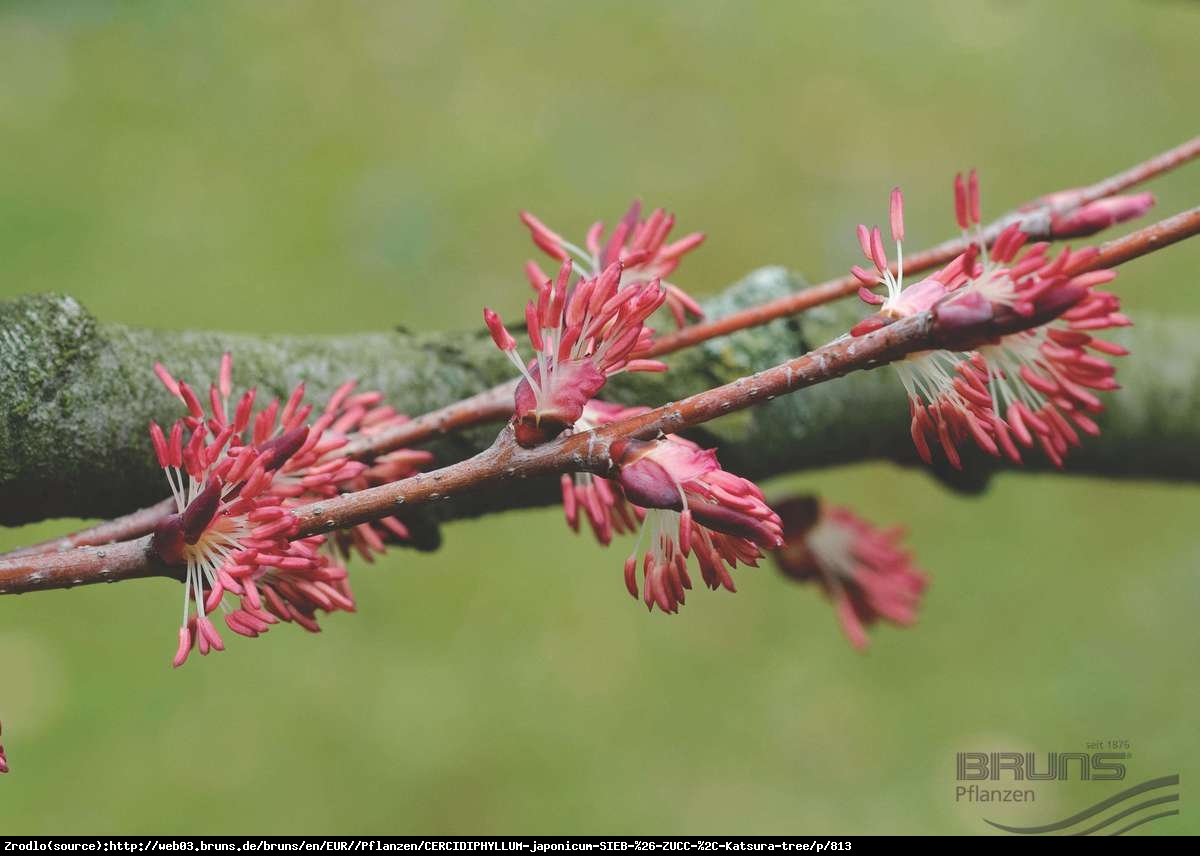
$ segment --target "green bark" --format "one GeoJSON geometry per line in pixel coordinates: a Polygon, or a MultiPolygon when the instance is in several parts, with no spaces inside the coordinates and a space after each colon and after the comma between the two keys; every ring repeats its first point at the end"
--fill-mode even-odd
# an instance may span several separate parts
{"type": "MultiPolygon", "coordinates": [[[[166,492],[145,431],[150,418],[166,423],[179,415],[179,403],[160,387],[150,367],[161,360],[178,376],[206,387],[224,349],[235,353],[235,386],[257,385],[261,395],[283,395],[303,379],[313,401],[320,401],[349,376],[359,378],[363,388],[382,389],[396,408],[412,414],[428,411],[489,387],[511,375],[511,369],[483,331],[420,335],[402,331],[333,337],[244,335],[149,330],[99,322],[70,297],[38,295],[0,303],[0,523],[11,525],[51,517],[111,517],[159,500],[166,492]]],[[[885,368],[834,381],[713,422],[694,433],[697,441],[718,447],[725,466],[754,478],[869,459],[915,462],[902,390],[893,373],[885,368]]],[[[1100,418],[1104,434],[1071,453],[1068,471],[1116,477],[1193,480],[1200,476],[1200,457],[1194,454],[1200,432],[1200,326],[1186,320],[1140,319],[1137,327],[1118,336],[1135,354],[1120,360],[1121,391],[1106,397],[1109,408],[1100,418]]],[[[779,363],[841,334],[864,310],[848,302],[705,343],[669,359],[672,371],[661,375],[636,375],[616,378],[605,394],[624,403],[660,404],[779,363]]],[[[784,294],[802,283],[779,268],[757,270],[705,306],[713,317],[784,294]]],[[[444,519],[553,500],[554,485],[532,482],[525,490],[486,493],[440,504],[432,513],[444,519]]],[[[433,444],[440,461],[451,462],[479,450],[493,438],[496,428],[484,426],[433,444]]],[[[981,490],[997,464],[981,456],[971,456],[964,475],[937,468],[936,473],[957,489],[981,490]]],[[[1028,468],[1044,468],[1039,453],[1030,452],[1028,468]]]]}

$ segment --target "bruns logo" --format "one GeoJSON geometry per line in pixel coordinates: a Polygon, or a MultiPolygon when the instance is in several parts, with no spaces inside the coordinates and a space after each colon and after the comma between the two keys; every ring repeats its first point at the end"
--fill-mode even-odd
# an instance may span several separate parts
{"type": "Polygon", "coordinates": [[[1125,761],[1129,754],[1125,752],[1095,752],[1091,753],[1073,752],[1024,753],[1014,752],[957,752],[956,757],[956,776],[958,781],[999,781],[1007,779],[1013,781],[1118,781],[1126,778],[1125,761]]]}

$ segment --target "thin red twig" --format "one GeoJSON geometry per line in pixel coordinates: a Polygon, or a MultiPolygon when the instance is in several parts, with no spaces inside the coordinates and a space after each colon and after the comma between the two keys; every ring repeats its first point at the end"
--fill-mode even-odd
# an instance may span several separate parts
{"type": "Polygon", "coordinates": [[[156,504],[69,534],[13,550],[0,556],[4,560],[46,553],[64,552],[78,547],[103,545],[133,539],[152,532],[156,524],[165,516],[175,511],[175,500],[169,497],[156,504]]]}
{"type": "Polygon", "coordinates": [[[515,380],[500,384],[490,389],[413,419],[405,423],[364,436],[361,440],[345,447],[344,454],[361,459],[371,458],[400,448],[410,447],[465,428],[505,419],[512,415],[515,380]]]}
{"type": "Polygon", "coordinates": [[[170,568],[160,563],[150,549],[150,535],[137,539],[99,547],[90,546],[76,548],[66,552],[30,555],[0,562],[0,594],[13,594],[156,576],[181,576],[179,568],[170,568]]]}

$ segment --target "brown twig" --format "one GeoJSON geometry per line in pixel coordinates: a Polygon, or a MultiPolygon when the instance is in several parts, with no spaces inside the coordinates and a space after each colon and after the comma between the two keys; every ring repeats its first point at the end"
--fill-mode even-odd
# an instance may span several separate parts
{"type": "Polygon", "coordinates": [[[1200,206],[1180,213],[1122,237],[1101,245],[1099,252],[1083,270],[1092,270],[1103,268],[1111,268],[1151,253],[1196,235],[1200,233],[1200,206]]]}
{"type": "Polygon", "coordinates": [[[157,576],[181,577],[180,569],[168,567],[159,562],[150,549],[150,536],[100,547],[89,546],[72,549],[66,552],[32,555],[0,562],[0,594],[17,594],[34,591],[65,588],[81,585],[157,576]]]}
{"type": "MultiPolygon", "coordinates": [[[[934,311],[913,315],[861,337],[845,337],[775,367],[592,431],[574,434],[528,450],[516,445],[507,426],[490,448],[471,458],[429,473],[296,508],[300,528],[297,537],[320,534],[395,514],[399,509],[514,480],[558,473],[588,471],[603,474],[611,470],[609,448],[616,439],[679,432],[719,417],[855,371],[883,365],[912,352],[943,346],[934,311]]],[[[154,561],[145,538],[107,548],[84,548],[60,554],[35,556],[0,563],[0,594],[178,573],[154,561]]],[[[1200,208],[1195,208],[1103,245],[1085,269],[1108,268],[1150,253],[1200,233],[1200,208]]],[[[1013,317],[1008,327],[988,329],[992,335],[1035,326],[1050,319],[1013,317]]]]}
{"type": "Polygon", "coordinates": [[[588,471],[603,474],[610,470],[609,446],[619,437],[647,437],[663,432],[674,433],[775,397],[857,370],[883,364],[908,352],[927,347],[933,316],[923,312],[857,339],[844,338],[776,367],[593,431],[579,433],[527,450],[516,444],[507,425],[491,447],[472,458],[443,469],[296,509],[302,535],[323,533],[393,514],[397,508],[446,498],[460,492],[514,480],[568,472],[588,471]]]}
{"type": "Polygon", "coordinates": [[[1173,148],[1152,157],[1122,172],[1087,187],[1078,189],[1073,197],[1064,203],[1067,207],[1072,208],[1114,195],[1155,178],[1179,167],[1200,156],[1200,135],[1173,148]]]}
{"type": "Polygon", "coordinates": [[[437,437],[465,428],[506,419],[512,414],[513,393],[516,385],[516,380],[500,384],[490,389],[413,419],[397,426],[364,436],[359,440],[344,447],[343,454],[359,459],[369,459],[393,450],[417,445],[437,437]]]}
{"type": "Polygon", "coordinates": [[[1,555],[0,560],[5,560],[46,553],[64,552],[79,547],[104,545],[134,539],[150,533],[162,518],[175,511],[175,500],[169,497],[160,502],[125,515],[67,535],[19,548],[1,555]]]}

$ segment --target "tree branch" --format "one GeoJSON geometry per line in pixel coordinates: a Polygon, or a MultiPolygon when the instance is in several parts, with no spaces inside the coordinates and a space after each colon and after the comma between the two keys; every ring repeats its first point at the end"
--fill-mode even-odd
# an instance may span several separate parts
{"type": "Polygon", "coordinates": [[[159,576],[182,578],[183,567],[168,567],[160,561],[151,548],[151,535],[100,547],[83,547],[60,553],[28,556],[0,562],[0,593],[19,593],[72,587],[77,585],[110,582],[159,576]]]}

